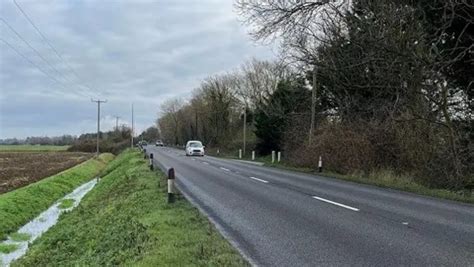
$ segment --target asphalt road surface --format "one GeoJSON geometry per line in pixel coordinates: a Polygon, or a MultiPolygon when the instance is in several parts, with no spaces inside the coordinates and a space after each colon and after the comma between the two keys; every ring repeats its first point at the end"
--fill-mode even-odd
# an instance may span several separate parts
{"type": "Polygon", "coordinates": [[[408,193],[311,175],[259,166],[232,160],[209,157],[186,157],[184,151],[165,147],[148,146],[146,152],[154,154],[154,165],[165,170],[175,168],[178,188],[214,222],[222,233],[230,240],[253,265],[266,266],[437,266],[474,266],[474,205],[460,203],[420,196],[408,193]]]}

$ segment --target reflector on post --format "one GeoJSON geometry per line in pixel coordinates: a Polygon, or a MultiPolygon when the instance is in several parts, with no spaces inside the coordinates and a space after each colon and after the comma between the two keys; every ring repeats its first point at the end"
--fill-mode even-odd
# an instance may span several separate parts
{"type": "Polygon", "coordinates": [[[174,193],[174,189],[175,173],[174,168],[170,168],[168,171],[168,181],[167,179],[168,185],[168,203],[173,203],[175,200],[174,193]]]}

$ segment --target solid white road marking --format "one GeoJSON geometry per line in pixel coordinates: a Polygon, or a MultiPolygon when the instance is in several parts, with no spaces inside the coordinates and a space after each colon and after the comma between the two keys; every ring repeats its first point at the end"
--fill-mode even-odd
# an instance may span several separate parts
{"type": "Polygon", "coordinates": [[[359,211],[359,209],[349,206],[339,203],[322,198],[316,196],[312,196],[312,198],[328,203],[335,205],[351,210],[355,211],[359,211]]]}
{"type": "Polygon", "coordinates": [[[257,181],[264,183],[268,183],[268,181],[254,177],[248,177],[250,178],[257,181]]]}
{"type": "Polygon", "coordinates": [[[226,168],[222,167],[219,168],[222,169],[222,170],[230,172],[230,170],[226,168]]]}

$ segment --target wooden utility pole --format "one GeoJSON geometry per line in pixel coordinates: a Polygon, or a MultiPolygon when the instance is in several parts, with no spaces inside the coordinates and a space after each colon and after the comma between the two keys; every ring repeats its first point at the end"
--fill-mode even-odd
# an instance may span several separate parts
{"type": "Polygon", "coordinates": [[[98,106],[97,121],[97,139],[96,150],[97,156],[98,156],[100,152],[99,148],[99,144],[100,128],[100,107],[101,103],[106,103],[107,101],[108,100],[104,100],[96,99],[98,100],[91,99],[92,102],[96,102],[98,106]]]}
{"type": "Polygon", "coordinates": [[[311,123],[309,133],[309,144],[313,143],[312,142],[312,138],[314,134],[315,119],[316,107],[317,87],[317,71],[316,67],[314,67],[313,72],[313,82],[312,89],[311,108],[311,123]]]}
{"type": "Polygon", "coordinates": [[[195,140],[196,140],[200,139],[198,138],[199,134],[198,125],[198,112],[196,107],[195,110],[195,137],[194,135],[195,140]]]}
{"type": "Polygon", "coordinates": [[[114,116],[116,119],[116,125],[115,130],[118,131],[119,130],[118,126],[118,122],[120,117],[118,116],[114,116]]]}
{"type": "Polygon", "coordinates": [[[132,109],[131,107],[132,117],[131,133],[131,148],[133,148],[134,138],[134,111],[133,102],[132,104],[132,109]]]}
{"type": "Polygon", "coordinates": [[[243,154],[245,157],[246,149],[246,130],[247,116],[246,112],[247,106],[246,104],[243,111],[243,116],[244,120],[243,125],[243,154]]]}

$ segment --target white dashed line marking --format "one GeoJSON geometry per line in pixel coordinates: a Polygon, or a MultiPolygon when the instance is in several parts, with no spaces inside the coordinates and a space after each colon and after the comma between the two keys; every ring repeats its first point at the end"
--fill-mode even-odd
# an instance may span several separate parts
{"type": "Polygon", "coordinates": [[[346,205],[329,200],[315,196],[312,196],[312,198],[325,202],[331,204],[345,208],[351,210],[355,211],[359,211],[359,209],[346,205]]]}
{"type": "Polygon", "coordinates": [[[410,223],[406,222],[402,222],[403,225],[408,225],[410,223]]]}
{"type": "Polygon", "coordinates": [[[209,163],[207,162],[201,162],[204,164],[209,165],[209,163]]]}
{"type": "Polygon", "coordinates": [[[197,160],[193,158],[192,160],[194,161],[197,160]]]}
{"type": "Polygon", "coordinates": [[[268,183],[268,181],[254,177],[248,177],[250,178],[257,181],[264,183],[268,183]]]}
{"type": "Polygon", "coordinates": [[[230,170],[226,168],[222,167],[219,168],[225,171],[230,172],[230,170]]]}

